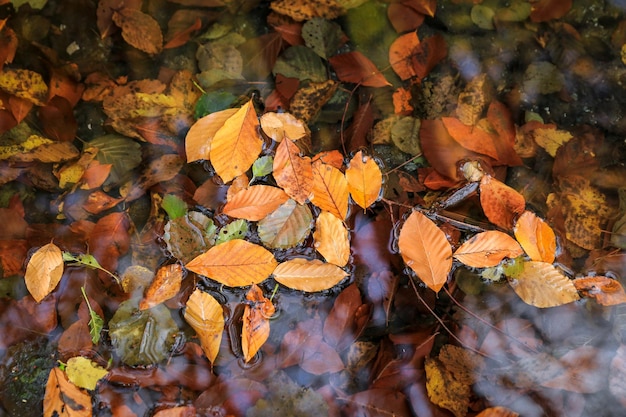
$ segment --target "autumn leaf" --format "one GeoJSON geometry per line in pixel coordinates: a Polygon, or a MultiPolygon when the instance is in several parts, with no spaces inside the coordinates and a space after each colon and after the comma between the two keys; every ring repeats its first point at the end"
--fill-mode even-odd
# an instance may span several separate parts
{"type": "Polygon", "coordinates": [[[591,276],[589,277],[577,278],[572,281],[577,290],[583,294],[583,296],[590,298],[595,298],[598,304],[606,306],[618,305],[619,304],[626,303],[626,293],[619,281],[603,276],[591,276]]]}
{"type": "Polygon", "coordinates": [[[0,89],[1,89],[11,94],[26,100],[38,106],[42,106],[46,104],[48,93],[48,87],[39,73],[33,71],[22,69],[4,69],[0,78],[0,89]]]}
{"type": "Polygon", "coordinates": [[[256,354],[269,337],[270,329],[270,324],[269,320],[276,311],[271,301],[264,296],[262,290],[256,285],[252,285],[246,296],[247,301],[242,318],[243,322],[242,331],[242,349],[244,356],[244,361],[249,362],[256,354]]]}
{"type": "Polygon", "coordinates": [[[281,205],[287,201],[289,197],[284,191],[279,188],[266,185],[253,185],[236,193],[226,204],[223,209],[223,213],[235,218],[240,218],[252,221],[257,221],[262,219],[275,210],[281,205]]]}
{"type": "Polygon", "coordinates": [[[573,138],[573,137],[568,131],[550,128],[537,128],[532,131],[532,135],[536,143],[554,158],[559,148],[573,138]]]}
{"type": "Polygon", "coordinates": [[[332,288],[347,276],[347,273],[337,266],[317,260],[309,260],[301,258],[296,258],[279,264],[273,272],[274,279],[281,284],[289,288],[302,291],[311,292],[321,291],[332,288]]]}
{"type": "Polygon", "coordinates": [[[185,267],[189,270],[198,274],[206,276],[227,286],[245,286],[262,282],[273,272],[276,267],[277,263],[272,254],[263,247],[250,242],[239,239],[234,239],[213,247],[206,252],[193,259],[185,267]]]}
{"type": "Polygon", "coordinates": [[[505,268],[505,274],[507,277],[510,285],[519,297],[527,304],[540,308],[554,307],[573,302],[580,298],[576,289],[572,281],[551,264],[543,262],[530,261],[526,262],[522,261],[521,271],[510,272],[512,269],[505,268]]]}
{"type": "Polygon", "coordinates": [[[398,240],[398,248],[406,265],[410,267],[425,284],[434,291],[438,292],[446,282],[452,266],[452,249],[443,231],[424,215],[417,211],[413,211],[407,219],[401,229],[398,240]]]}
{"type": "Polygon", "coordinates": [[[491,407],[483,410],[483,411],[476,415],[476,417],[519,417],[519,414],[505,407],[498,406],[496,407],[491,407]]]}
{"type": "Polygon", "coordinates": [[[65,417],[86,417],[92,415],[92,405],[91,396],[85,391],[80,389],[69,381],[63,371],[57,367],[50,370],[43,401],[43,416],[46,417],[60,416],[65,417]]]}
{"type": "Polygon", "coordinates": [[[316,206],[333,214],[343,221],[346,217],[348,208],[348,198],[349,194],[347,181],[343,173],[338,169],[329,165],[325,164],[320,161],[313,162],[313,185],[311,201],[316,206]]]}
{"type": "Polygon", "coordinates": [[[278,208],[260,221],[257,226],[258,235],[264,245],[271,248],[278,249],[284,249],[294,247],[304,241],[310,233],[313,217],[308,206],[297,204],[294,200],[289,199],[278,208]]]}
{"type": "Polygon", "coordinates": [[[259,135],[257,115],[251,99],[239,109],[236,113],[226,120],[224,124],[215,134],[211,143],[210,160],[217,173],[225,183],[246,172],[252,165],[262,150],[263,142],[259,135]]]}
{"type": "Polygon", "coordinates": [[[572,7],[572,0],[540,0],[532,2],[530,18],[532,22],[544,22],[555,19],[558,19],[564,16],[572,7]]]}
{"type": "Polygon", "coordinates": [[[412,56],[416,53],[420,43],[416,32],[415,31],[399,36],[391,45],[389,49],[389,61],[393,69],[402,80],[406,80],[416,75],[412,62],[412,56]]]}
{"type": "Polygon", "coordinates": [[[489,156],[497,160],[498,158],[498,153],[494,142],[495,138],[492,134],[484,130],[479,126],[470,126],[466,125],[456,118],[452,117],[443,117],[441,120],[452,138],[465,148],[474,152],[489,156]]]}
{"type": "Polygon", "coordinates": [[[339,79],[344,82],[359,84],[369,87],[383,87],[391,85],[377,67],[364,55],[359,50],[347,53],[335,55],[328,59],[339,79]]]}
{"type": "Polygon", "coordinates": [[[130,246],[130,237],[128,231],[130,227],[130,220],[127,214],[122,212],[115,212],[107,215],[99,219],[89,235],[88,246],[93,256],[103,268],[109,271],[115,271],[117,267],[118,261],[122,255],[126,254],[130,246]]]}
{"type": "Polygon", "coordinates": [[[66,364],[67,365],[65,371],[69,381],[78,387],[90,390],[95,390],[98,381],[108,374],[107,370],[89,359],[81,356],[69,358],[66,364]]]}
{"type": "Polygon", "coordinates": [[[461,262],[471,267],[480,268],[490,267],[498,265],[505,257],[511,258],[515,258],[523,254],[520,244],[507,234],[497,231],[486,231],[473,236],[461,245],[454,253],[454,257],[461,262]]]}
{"type": "Polygon", "coordinates": [[[137,9],[126,7],[114,12],[112,16],[114,23],[122,29],[122,36],[127,43],[132,46],[151,55],[155,55],[161,52],[163,45],[163,37],[158,22],[153,18],[137,9]]]}
{"type": "Polygon", "coordinates": [[[238,109],[227,109],[209,114],[201,118],[194,123],[186,134],[185,141],[185,146],[187,162],[191,162],[199,160],[208,160],[210,155],[211,145],[213,138],[219,129],[223,126],[226,121],[238,111],[238,109]]]}
{"type": "Polygon", "coordinates": [[[273,175],[277,183],[289,196],[302,205],[308,200],[313,188],[313,172],[310,158],[306,156],[301,157],[299,148],[289,139],[284,139],[278,146],[274,157],[273,168],[273,175]]]}
{"type": "Polygon", "coordinates": [[[150,308],[167,300],[177,295],[180,289],[183,278],[183,270],[181,264],[169,264],[171,265],[160,267],[150,285],[145,292],[144,297],[139,304],[139,309],[144,310],[150,308]]]}
{"type": "Polygon", "coordinates": [[[305,123],[289,113],[265,112],[260,118],[260,124],[261,128],[266,135],[276,142],[281,143],[285,137],[295,141],[310,135],[310,131],[305,123]]]}
{"type": "Polygon", "coordinates": [[[348,231],[342,221],[332,214],[326,211],[322,211],[317,217],[315,231],[313,235],[314,239],[314,247],[324,258],[329,263],[342,267],[346,265],[349,259],[350,253],[350,246],[348,236],[348,231]]]}
{"type": "Polygon", "coordinates": [[[514,221],[517,216],[524,212],[525,208],[525,200],[522,195],[512,188],[494,178],[489,175],[484,175],[480,183],[480,199],[481,205],[486,216],[493,224],[504,229],[509,230],[513,229],[514,221]]]}
{"type": "Polygon", "coordinates": [[[187,322],[196,332],[200,340],[203,351],[211,363],[213,363],[218,353],[224,328],[224,321],[223,310],[220,304],[209,294],[198,289],[196,289],[189,298],[186,304],[184,317],[187,322]]]}
{"type": "Polygon", "coordinates": [[[366,209],[379,199],[382,186],[382,174],[378,165],[375,160],[359,151],[354,155],[349,164],[349,166],[346,170],[345,175],[348,185],[348,189],[354,201],[362,208],[366,209]]]}
{"type": "Polygon", "coordinates": [[[525,211],[517,220],[514,229],[515,237],[531,260],[550,263],[554,262],[556,251],[556,237],[554,232],[545,221],[529,211],[525,211]]]}
{"type": "Polygon", "coordinates": [[[276,0],[271,2],[270,6],[272,10],[278,13],[286,15],[298,22],[302,21],[309,20],[315,17],[320,17],[331,20],[343,15],[345,11],[337,0],[318,0],[314,2],[301,3],[288,0],[276,0]]]}
{"type": "Polygon", "coordinates": [[[53,243],[49,243],[38,249],[31,257],[27,265],[24,279],[28,290],[36,302],[40,302],[49,294],[54,290],[60,281],[63,274],[64,266],[63,258],[61,250],[53,243]]]}

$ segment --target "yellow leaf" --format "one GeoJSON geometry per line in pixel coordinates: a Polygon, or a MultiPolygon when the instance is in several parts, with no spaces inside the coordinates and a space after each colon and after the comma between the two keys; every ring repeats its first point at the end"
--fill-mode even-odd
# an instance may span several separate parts
{"type": "Polygon", "coordinates": [[[271,2],[271,9],[280,14],[286,15],[297,21],[311,20],[314,17],[322,17],[326,19],[334,19],[346,13],[344,9],[337,0],[317,0],[314,2],[295,2],[287,0],[276,0],[271,2]]]}
{"type": "Polygon", "coordinates": [[[402,227],[398,240],[398,246],[404,261],[428,287],[437,293],[446,282],[452,266],[452,249],[444,233],[430,220],[418,211],[413,211],[402,227]]]}
{"type": "Polygon", "coordinates": [[[277,142],[281,142],[286,137],[294,141],[295,141],[310,135],[310,131],[305,123],[289,113],[285,113],[265,112],[260,118],[260,124],[263,131],[270,138],[277,142]]]}
{"type": "Polygon", "coordinates": [[[189,298],[186,304],[184,318],[196,332],[200,340],[202,349],[210,362],[213,362],[218,354],[224,327],[224,321],[223,310],[220,304],[209,294],[198,289],[196,289],[189,298]]]}
{"type": "Polygon", "coordinates": [[[0,160],[4,160],[12,157],[17,155],[27,153],[36,148],[42,145],[46,144],[50,144],[55,143],[51,140],[40,136],[32,135],[27,138],[27,140],[19,144],[13,145],[8,145],[0,146],[0,160]]]}
{"type": "Polygon", "coordinates": [[[469,405],[470,391],[470,386],[463,382],[457,381],[449,370],[436,358],[426,358],[425,364],[426,378],[426,386],[429,399],[435,404],[450,411],[457,417],[464,417],[467,413],[469,405]]]}
{"type": "Polygon", "coordinates": [[[325,263],[319,260],[308,260],[301,258],[297,258],[282,263],[277,266],[273,274],[276,281],[292,289],[309,292],[322,291],[331,288],[337,284],[348,275],[348,274],[336,265],[325,263]]]}
{"type": "Polygon", "coordinates": [[[510,236],[502,232],[496,231],[486,231],[475,235],[463,243],[454,253],[454,257],[461,262],[471,267],[482,268],[495,266],[506,257],[511,258],[515,258],[523,254],[522,249],[517,241],[510,236]]]}
{"type": "Polygon", "coordinates": [[[246,172],[252,165],[262,150],[263,140],[259,137],[257,115],[251,100],[239,109],[234,115],[230,117],[216,133],[211,144],[210,159],[215,170],[225,183],[246,172]]]}
{"type": "Polygon", "coordinates": [[[148,309],[157,305],[177,295],[180,289],[183,278],[183,270],[181,264],[171,264],[162,267],[157,271],[156,275],[147,289],[143,298],[139,304],[139,309],[142,310],[148,309]]]}
{"type": "Polygon", "coordinates": [[[561,130],[545,128],[539,128],[532,131],[535,142],[553,157],[555,157],[557,151],[560,146],[568,142],[573,136],[569,132],[561,130]]]}
{"type": "Polygon", "coordinates": [[[89,359],[81,356],[70,358],[67,362],[65,371],[70,382],[79,387],[91,390],[95,389],[98,381],[108,374],[107,370],[89,359]]]}
{"type": "Polygon", "coordinates": [[[269,320],[274,313],[275,309],[271,301],[264,296],[262,290],[256,285],[252,285],[246,296],[247,302],[243,313],[242,340],[242,348],[245,362],[250,361],[269,337],[270,329],[270,324],[269,320]]]}
{"type": "Polygon", "coordinates": [[[59,368],[55,367],[50,372],[46,386],[43,404],[43,417],[50,417],[56,416],[61,417],[86,417],[92,415],[91,395],[77,387],[69,381],[64,373],[59,368]]]}
{"type": "Polygon", "coordinates": [[[227,286],[245,286],[262,282],[273,272],[277,264],[272,253],[261,246],[239,239],[234,239],[213,247],[195,258],[185,266],[189,270],[198,274],[206,276],[227,286]]]}
{"type": "Polygon", "coordinates": [[[514,229],[515,237],[531,260],[536,261],[541,261],[549,263],[554,262],[556,250],[556,237],[554,232],[547,223],[530,211],[526,211],[517,219],[514,229]]]}
{"type": "Polygon", "coordinates": [[[479,413],[476,417],[519,417],[519,414],[505,407],[498,406],[496,407],[491,407],[486,409],[479,413]]]}
{"type": "Polygon", "coordinates": [[[33,71],[22,69],[3,69],[0,78],[0,88],[8,93],[27,100],[38,106],[43,106],[47,103],[48,87],[40,74],[33,71]]]}
{"type": "Polygon", "coordinates": [[[326,211],[322,211],[319,215],[316,221],[316,229],[313,235],[315,243],[314,244],[315,249],[322,255],[327,262],[342,267],[346,265],[349,259],[350,251],[350,246],[348,238],[348,231],[342,221],[332,214],[326,211]]]}
{"type": "Polygon", "coordinates": [[[356,204],[365,209],[366,209],[379,198],[382,186],[382,174],[378,165],[375,160],[359,151],[354,156],[351,160],[349,166],[346,170],[345,174],[348,184],[348,188],[351,195],[356,204]]]}
{"type": "Polygon", "coordinates": [[[210,155],[211,143],[217,131],[223,126],[226,121],[238,111],[238,109],[226,109],[221,111],[212,113],[199,119],[192,125],[187,134],[185,140],[185,145],[187,162],[191,162],[199,160],[208,160],[210,155]]]}
{"type": "Polygon", "coordinates": [[[54,290],[60,281],[63,274],[64,264],[61,250],[55,244],[50,243],[41,247],[33,254],[28,263],[25,274],[25,281],[28,291],[38,303],[54,290]]]}
{"type": "Polygon", "coordinates": [[[277,183],[288,195],[302,205],[309,199],[313,186],[313,175],[311,161],[310,157],[302,157],[298,148],[291,140],[288,139],[281,142],[276,151],[273,164],[273,175],[277,183]]]}
{"type": "Polygon", "coordinates": [[[288,195],[284,191],[279,188],[266,185],[253,185],[246,189],[239,191],[231,197],[223,209],[223,213],[234,218],[240,218],[252,221],[257,221],[262,219],[275,210],[289,199],[288,195]]]}
{"type": "Polygon", "coordinates": [[[514,274],[514,276],[508,276],[509,283],[519,297],[526,303],[540,308],[555,307],[575,301],[580,298],[576,289],[572,281],[558,270],[550,263],[530,261],[528,262],[523,262],[523,270],[514,274]]]}
{"type": "Polygon", "coordinates": [[[324,163],[320,161],[313,162],[313,184],[311,202],[318,207],[331,213],[343,221],[347,214],[349,194],[347,180],[340,170],[324,163]]]}

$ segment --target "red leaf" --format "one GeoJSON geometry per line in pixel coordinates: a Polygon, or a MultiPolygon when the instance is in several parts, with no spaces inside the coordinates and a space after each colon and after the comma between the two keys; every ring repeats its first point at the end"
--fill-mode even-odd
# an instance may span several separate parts
{"type": "Polygon", "coordinates": [[[182,31],[175,34],[169,40],[163,47],[163,49],[175,48],[183,45],[188,42],[194,32],[201,29],[202,25],[200,18],[196,18],[194,23],[190,26],[182,31]]]}
{"type": "Polygon", "coordinates": [[[28,114],[34,105],[31,101],[15,96],[11,96],[9,99],[10,109],[12,114],[17,122],[18,123],[22,121],[28,114]]]}
{"type": "Polygon", "coordinates": [[[532,2],[532,4],[530,17],[532,22],[543,22],[563,17],[572,7],[572,0],[539,0],[532,2]]]}
{"type": "Polygon", "coordinates": [[[116,271],[119,257],[125,254],[128,250],[130,243],[130,238],[128,232],[130,225],[130,221],[126,213],[112,213],[100,219],[96,224],[90,234],[88,244],[90,252],[98,261],[102,267],[112,272],[116,271]]]}
{"type": "Polygon", "coordinates": [[[487,119],[497,133],[497,137],[494,142],[498,155],[498,162],[510,166],[515,166],[522,165],[522,160],[516,152],[514,148],[516,135],[516,130],[511,113],[507,107],[502,103],[498,101],[494,101],[488,106],[487,119]]]}
{"type": "Polygon", "coordinates": [[[274,28],[280,34],[284,41],[291,45],[304,45],[304,40],[301,35],[303,23],[292,23],[290,24],[285,24],[278,26],[274,28]]]}
{"type": "Polygon", "coordinates": [[[367,144],[367,134],[373,125],[374,117],[372,107],[371,97],[366,102],[361,103],[353,115],[351,124],[345,132],[344,135],[344,140],[347,140],[346,148],[348,152],[356,151],[356,150],[364,148],[367,144]]]}
{"type": "Polygon", "coordinates": [[[358,338],[369,318],[369,307],[362,303],[360,292],[356,284],[352,284],[344,289],[335,300],[334,305],[324,323],[323,331],[324,339],[339,352],[347,348],[358,338]]]}
{"type": "Polygon", "coordinates": [[[412,31],[418,28],[424,22],[424,15],[404,2],[390,4],[387,10],[387,16],[393,27],[398,33],[402,33],[412,31]]]}
{"type": "Polygon", "coordinates": [[[371,61],[371,60],[360,52],[356,51],[337,55],[328,58],[338,77],[341,81],[359,84],[370,87],[383,87],[391,85],[371,61]]]}
{"type": "Polygon", "coordinates": [[[45,133],[50,137],[59,141],[72,141],[75,137],[77,129],[77,123],[74,117],[72,106],[64,97],[56,96],[49,101],[47,105],[39,108],[39,118],[43,126],[45,133]]]}

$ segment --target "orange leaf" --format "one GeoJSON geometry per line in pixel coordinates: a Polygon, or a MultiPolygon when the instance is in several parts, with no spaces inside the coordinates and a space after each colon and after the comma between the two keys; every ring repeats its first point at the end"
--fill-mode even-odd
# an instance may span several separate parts
{"type": "Polygon", "coordinates": [[[259,135],[257,115],[251,99],[232,115],[216,133],[211,144],[210,155],[211,162],[217,173],[225,183],[242,174],[250,168],[262,150],[263,141],[259,135]]]}
{"type": "Polygon", "coordinates": [[[338,169],[329,165],[325,164],[320,161],[313,162],[313,187],[312,191],[311,202],[318,207],[323,210],[329,211],[343,221],[347,214],[349,193],[347,180],[342,172],[338,169]]]}
{"type": "Polygon", "coordinates": [[[202,22],[200,18],[196,18],[193,24],[181,31],[174,34],[163,47],[164,49],[175,48],[183,45],[188,42],[191,37],[193,32],[200,30],[202,26],[202,22]]]}
{"type": "Polygon", "coordinates": [[[458,119],[453,117],[442,117],[442,122],[452,138],[465,148],[471,151],[492,157],[497,160],[498,158],[498,153],[494,141],[494,136],[478,126],[470,126],[466,125],[458,119]]]}
{"type": "Polygon", "coordinates": [[[277,183],[288,195],[299,203],[304,204],[309,198],[313,185],[313,175],[311,161],[310,157],[302,157],[298,148],[289,138],[281,142],[277,148],[273,163],[273,175],[277,183]]]}
{"type": "Polygon", "coordinates": [[[256,285],[252,285],[246,296],[247,302],[243,313],[242,340],[242,349],[246,363],[253,358],[260,348],[268,339],[270,331],[270,325],[269,320],[275,312],[275,308],[269,299],[265,298],[261,289],[256,285]]]}
{"type": "Polygon", "coordinates": [[[360,52],[355,51],[336,55],[329,58],[329,61],[336,73],[339,80],[346,82],[358,84],[370,87],[383,87],[391,85],[377,67],[364,55],[360,52]]]}
{"type": "Polygon", "coordinates": [[[185,138],[185,146],[187,162],[191,162],[199,160],[208,160],[211,148],[211,142],[217,131],[224,125],[226,121],[238,111],[238,109],[226,109],[221,111],[209,114],[196,121],[189,130],[185,138]]]}
{"type": "Polygon", "coordinates": [[[345,175],[348,185],[348,189],[355,203],[364,209],[366,209],[375,202],[376,202],[380,195],[382,186],[382,174],[380,168],[374,159],[367,155],[363,155],[362,151],[358,151],[351,160],[349,166],[346,170],[345,175]]]}
{"type": "Polygon", "coordinates": [[[86,391],[79,388],[68,380],[64,372],[58,366],[51,369],[48,380],[46,384],[45,393],[43,401],[43,417],[59,416],[74,417],[86,417],[92,415],[92,404],[91,397],[86,391]]]}
{"type": "Polygon", "coordinates": [[[332,214],[326,211],[322,211],[319,215],[316,221],[316,229],[313,235],[315,243],[314,244],[315,249],[323,256],[326,261],[341,267],[345,266],[348,261],[350,253],[350,246],[348,238],[348,231],[342,221],[332,214]]]}
{"type": "Polygon", "coordinates": [[[417,76],[420,80],[427,76],[430,72],[447,54],[447,46],[444,37],[438,34],[436,34],[423,40],[414,51],[415,53],[411,60],[411,63],[417,76]]]}
{"type": "Polygon", "coordinates": [[[323,163],[334,167],[340,170],[343,168],[343,164],[344,160],[343,155],[337,150],[332,150],[328,151],[323,151],[315,154],[312,160],[313,163],[319,161],[323,163]]]}
{"type": "Polygon", "coordinates": [[[24,279],[28,290],[36,302],[40,302],[49,294],[53,291],[60,281],[63,274],[64,264],[61,250],[54,243],[49,243],[38,249],[31,257],[27,265],[24,279]]]}
{"type": "Polygon", "coordinates": [[[142,310],[148,309],[157,305],[177,295],[181,287],[183,276],[183,270],[181,264],[171,264],[162,267],[157,271],[156,275],[147,289],[143,298],[139,304],[139,309],[142,310]]]}
{"type": "Polygon", "coordinates": [[[416,52],[420,44],[417,34],[415,31],[400,36],[394,40],[389,49],[389,61],[393,69],[402,80],[406,80],[417,75],[414,68],[413,69],[412,57],[416,52]]]}
{"type": "Polygon", "coordinates": [[[137,9],[126,7],[113,12],[113,22],[122,29],[122,36],[127,43],[132,46],[151,55],[157,54],[161,52],[163,44],[163,38],[160,27],[157,21],[149,15],[144,13],[137,9]]]}
{"type": "Polygon", "coordinates": [[[425,284],[434,291],[438,292],[446,282],[452,266],[452,249],[443,232],[429,219],[418,211],[414,211],[407,219],[401,229],[398,241],[399,250],[406,265],[410,267],[425,284]]]}
{"type": "Polygon", "coordinates": [[[404,87],[400,87],[394,91],[393,96],[394,113],[398,115],[407,116],[411,115],[414,109],[410,102],[413,97],[410,91],[404,87]]]}
{"type": "Polygon", "coordinates": [[[518,219],[515,225],[514,230],[515,237],[531,260],[536,261],[541,261],[549,263],[554,262],[556,250],[556,237],[554,232],[546,222],[529,211],[525,211],[518,219]]]}
{"type": "Polygon", "coordinates": [[[12,96],[8,98],[11,112],[17,123],[20,123],[28,114],[34,105],[32,101],[22,98],[16,96],[12,96]]]}
{"type": "Polygon", "coordinates": [[[519,414],[505,407],[498,406],[496,407],[491,407],[486,409],[479,413],[476,417],[519,417],[519,414]]]}
{"type": "Polygon", "coordinates": [[[578,278],[573,281],[574,286],[586,297],[595,298],[599,305],[609,306],[626,303],[626,293],[619,281],[602,276],[595,276],[593,277],[588,277],[578,278]]]}
{"type": "Polygon", "coordinates": [[[201,346],[209,361],[213,362],[218,354],[224,328],[224,321],[223,310],[220,304],[209,294],[197,288],[191,295],[187,301],[185,310],[184,317],[187,322],[196,332],[200,340],[201,346]]]}
{"type": "Polygon", "coordinates": [[[507,234],[497,231],[486,231],[475,235],[460,246],[454,253],[454,257],[461,262],[471,267],[480,268],[496,266],[504,257],[514,258],[523,254],[522,249],[517,241],[507,234]]]}
{"type": "Polygon", "coordinates": [[[279,264],[274,271],[274,279],[281,284],[292,289],[309,292],[321,291],[332,288],[348,275],[345,271],[335,265],[323,262],[319,260],[309,260],[301,258],[297,258],[279,264]]]}
{"type": "Polygon", "coordinates": [[[226,204],[223,209],[223,213],[232,217],[246,219],[252,221],[257,221],[262,219],[275,210],[289,198],[285,192],[279,188],[266,185],[253,185],[234,194],[226,204]]]}
{"type": "Polygon", "coordinates": [[[525,208],[525,198],[515,190],[494,178],[489,175],[484,175],[480,183],[480,201],[484,212],[489,221],[497,226],[508,230],[512,229],[514,222],[516,216],[524,212],[525,208]]]}
{"type": "Polygon", "coordinates": [[[112,164],[101,164],[99,161],[95,160],[89,163],[82,176],[81,179],[82,184],[80,188],[88,190],[100,187],[108,177],[111,171],[112,164]]]}
{"type": "Polygon", "coordinates": [[[277,264],[272,253],[261,246],[239,239],[235,239],[212,247],[206,252],[196,257],[185,266],[187,270],[206,276],[227,286],[245,286],[262,282],[273,272],[277,264]]]}
{"type": "Polygon", "coordinates": [[[540,308],[555,307],[575,301],[580,298],[572,280],[571,280],[549,263],[530,261],[528,262],[523,262],[523,270],[509,277],[509,283],[519,297],[527,304],[540,308]]]}

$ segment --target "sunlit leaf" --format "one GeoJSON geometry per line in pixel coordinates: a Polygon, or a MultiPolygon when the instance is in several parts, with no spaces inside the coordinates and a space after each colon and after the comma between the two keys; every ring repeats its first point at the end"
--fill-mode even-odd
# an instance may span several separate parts
{"type": "Polygon", "coordinates": [[[299,203],[303,204],[308,200],[313,188],[313,172],[310,158],[306,156],[300,156],[300,149],[289,139],[285,139],[278,145],[274,159],[273,174],[277,184],[292,198],[299,203]]]}
{"type": "Polygon", "coordinates": [[[139,309],[144,310],[150,308],[167,300],[177,295],[180,290],[182,281],[184,277],[182,265],[178,264],[171,264],[159,268],[152,282],[145,292],[144,297],[139,304],[139,309]]]}
{"type": "Polygon", "coordinates": [[[116,25],[122,29],[122,35],[125,41],[130,45],[151,55],[157,54],[161,52],[163,45],[163,38],[159,24],[155,19],[137,9],[129,8],[125,7],[113,12],[112,18],[116,25]]]}
{"type": "Polygon", "coordinates": [[[242,328],[242,349],[244,356],[244,361],[249,362],[256,354],[269,337],[270,329],[270,324],[269,320],[274,313],[275,309],[271,301],[264,296],[262,290],[256,285],[252,285],[246,296],[247,301],[242,318],[243,323],[242,328]]]}
{"type": "Polygon", "coordinates": [[[475,235],[461,245],[454,253],[454,257],[461,262],[471,267],[481,268],[495,266],[506,257],[511,258],[515,258],[523,254],[520,244],[507,234],[497,231],[486,231],[475,235]]]}
{"type": "Polygon", "coordinates": [[[350,253],[350,248],[348,236],[348,231],[342,221],[334,215],[326,211],[322,211],[316,219],[315,231],[313,235],[314,239],[314,247],[324,258],[328,262],[336,265],[342,267],[346,265],[349,259],[350,253]]]}
{"type": "Polygon", "coordinates": [[[522,195],[512,188],[494,178],[489,175],[484,175],[480,183],[480,199],[481,205],[486,216],[491,222],[500,227],[510,231],[513,227],[516,217],[524,212],[525,208],[525,200],[522,195]]]}
{"type": "Polygon", "coordinates": [[[380,195],[382,186],[382,174],[380,168],[374,159],[367,155],[365,155],[359,150],[350,161],[349,166],[346,170],[345,175],[348,185],[348,189],[354,201],[361,207],[366,209],[378,199],[380,195]]]}
{"type": "Polygon", "coordinates": [[[214,362],[218,353],[224,328],[224,318],[222,306],[209,294],[197,288],[188,299],[185,310],[184,317],[187,322],[196,332],[200,340],[202,348],[209,361],[214,362]]]}
{"type": "Polygon", "coordinates": [[[90,390],[95,390],[98,381],[108,374],[107,370],[89,359],[81,356],[80,356],[70,358],[67,362],[65,371],[70,382],[71,382],[78,387],[90,390]]]}
{"type": "Polygon", "coordinates": [[[307,205],[303,205],[297,204],[294,200],[290,199],[263,219],[259,221],[257,228],[259,236],[264,245],[276,249],[284,249],[293,247],[303,242],[305,238],[309,235],[312,225],[312,221],[313,217],[310,210],[307,205]]]}
{"type": "Polygon", "coordinates": [[[73,384],[69,381],[63,371],[60,368],[56,367],[51,369],[46,386],[43,402],[43,417],[61,416],[66,417],[86,417],[92,415],[92,403],[90,395],[73,384]]]}
{"type": "Polygon", "coordinates": [[[227,286],[245,286],[262,282],[273,272],[277,264],[272,253],[260,246],[250,242],[239,239],[235,239],[215,246],[192,260],[185,267],[189,270],[198,274],[206,276],[227,286]]]}
{"type": "Polygon", "coordinates": [[[541,308],[553,307],[569,303],[577,300],[580,298],[572,280],[571,280],[549,263],[532,261],[526,262],[521,261],[523,269],[513,274],[505,267],[505,272],[511,286],[519,297],[528,304],[541,308]]]}
{"type": "Polygon", "coordinates": [[[529,211],[525,211],[517,220],[514,229],[515,237],[531,260],[551,263],[555,260],[556,246],[556,237],[551,227],[542,219],[538,217],[533,213],[529,211]]]}
{"type": "Polygon", "coordinates": [[[208,160],[210,156],[211,144],[214,137],[217,132],[225,123],[230,117],[237,113],[238,109],[226,109],[221,111],[215,112],[201,118],[194,123],[189,130],[185,138],[185,146],[187,162],[191,162],[199,160],[208,160]]]}
{"type": "Polygon", "coordinates": [[[348,187],[348,183],[343,173],[338,169],[329,165],[325,164],[320,161],[313,162],[313,184],[311,202],[318,207],[331,213],[343,221],[347,215],[349,194],[348,187]]]}
{"type": "Polygon", "coordinates": [[[275,269],[273,274],[276,281],[292,289],[309,292],[322,291],[333,287],[346,277],[348,274],[336,265],[322,262],[318,260],[309,260],[301,258],[296,258],[279,264],[275,269]]]}
{"type": "Polygon", "coordinates": [[[287,201],[289,197],[282,189],[266,185],[254,185],[238,192],[227,202],[223,209],[223,213],[235,218],[240,218],[252,221],[257,221],[263,218],[275,210],[282,204],[287,201]]]}
{"type": "Polygon", "coordinates": [[[406,265],[410,267],[425,284],[434,291],[438,292],[446,282],[452,266],[452,249],[443,231],[419,211],[413,211],[401,228],[398,240],[398,248],[406,265]]]}
{"type": "Polygon", "coordinates": [[[594,276],[590,277],[577,278],[572,281],[577,290],[583,294],[583,296],[590,298],[595,298],[598,304],[608,306],[626,303],[626,293],[619,281],[603,276],[594,276]]]}
{"type": "Polygon", "coordinates": [[[49,243],[38,249],[31,257],[27,265],[24,278],[29,292],[37,302],[41,301],[56,288],[62,277],[64,268],[63,256],[61,251],[54,243],[49,243]]]}

